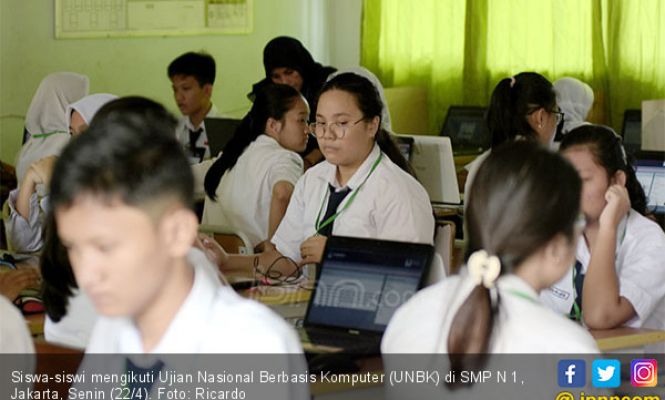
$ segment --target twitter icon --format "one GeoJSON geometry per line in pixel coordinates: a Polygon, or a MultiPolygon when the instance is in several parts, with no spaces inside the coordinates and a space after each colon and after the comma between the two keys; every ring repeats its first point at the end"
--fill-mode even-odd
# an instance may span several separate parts
{"type": "Polygon", "coordinates": [[[594,360],[592,364],[592,383],[595,388],[616,388],[620,386],[621,381],[620,377],[621,373],[620,372],[621,366],[620,361],[611,359],[607,360],[594,360]]]}

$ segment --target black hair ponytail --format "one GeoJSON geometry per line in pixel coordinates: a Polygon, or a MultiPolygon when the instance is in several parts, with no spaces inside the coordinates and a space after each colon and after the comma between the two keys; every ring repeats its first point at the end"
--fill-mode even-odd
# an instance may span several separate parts
{"type": "Polygon", "coordinates": [[[252,107],[248,114],[244,117],[231,139],[227,144],[222,154],[212,165],[206,174],[204,181],[205,192],[211,200],[216,200],[217,188],[225,172],[233,168],[244,151],[256,138],[265,132],[266,123],[270,117],[280,121],[293,106],[300,95],[298,91],[286,85],[276,84],[268,84],[257,93],[252,107]]]}

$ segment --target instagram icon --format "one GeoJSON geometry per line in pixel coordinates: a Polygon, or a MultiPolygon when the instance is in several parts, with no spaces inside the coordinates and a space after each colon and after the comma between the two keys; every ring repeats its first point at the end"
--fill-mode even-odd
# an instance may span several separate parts
{"type": "Polygon", "coordinates": [[[635,387],[655,387],[657,384],[657,361],[653,359],[636,359],[631,362],[631,384],[635,387]]]}

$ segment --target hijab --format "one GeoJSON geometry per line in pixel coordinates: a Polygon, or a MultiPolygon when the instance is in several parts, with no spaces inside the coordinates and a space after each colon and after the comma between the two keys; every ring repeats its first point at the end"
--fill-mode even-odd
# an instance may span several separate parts
{"type": "Polygon", "coordinates": [[[563,129],[564,134],[579,126],[587,123],[586,119],[594,101],[594,96],[593,91],[589,85],[577,79],[570,77],[564,77],[554,82],[553,86],[556,93],[557,103],[560,109],[565,115],[563,129]]]}

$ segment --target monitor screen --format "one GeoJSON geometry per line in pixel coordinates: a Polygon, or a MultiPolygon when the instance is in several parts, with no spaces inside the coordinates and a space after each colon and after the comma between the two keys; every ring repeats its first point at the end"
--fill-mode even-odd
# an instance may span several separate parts
{"type": "Polygon", "coordinates": [[[447,113],[440,135],[450,137],[455,154],[464,153],[472,153],[479,154],[490,147],[491,143],[491,139],[486,124],[485,117],[486,107],[464,106],[450,106],[447,113]]]}
{"type": "Polygon", "coordinates": [[[636,162],[636,175],[644,190],[647,200],[647,211],[659,214],[665,214],[665,153],[661,153],[663,157],[656,157],[648,159],[638,159],[636,162]]]}
{"type": "Polygon", "coordinates": [[[424,274],[431,260],[433,248],[428,245],[352,238],[330,237],[328,241],[316,287],[307,312],[306,325],[321,325],[365,331],[383,332],[395,311],[419,290],[424,274]]]}

